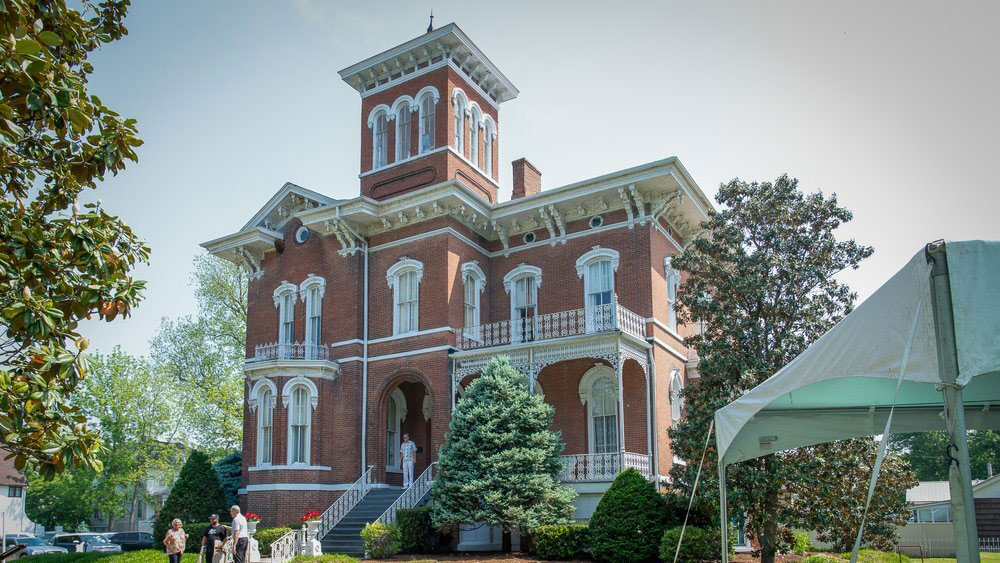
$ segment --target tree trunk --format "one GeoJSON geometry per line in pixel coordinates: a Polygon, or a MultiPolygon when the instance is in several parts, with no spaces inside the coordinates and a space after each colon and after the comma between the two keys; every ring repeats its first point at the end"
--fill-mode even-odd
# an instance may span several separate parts
{"type": "Polygon", "coordinates": [[[510,530],[505,528],[502,533],[502,553],[510,553],[512,550],[512,534],[510,530]]]}
{"type": "MultiPolygon", "coordinates": [[[[779,505],[779,491],[773,486],[769,488],[767,495],[764,508],[765,520],[762,526],[762,533],[760,538],[761,550],[761,559],[760,563],[774,563],[776,555],[777,549],[779,527],[777,517],[777,512],[779,505]]],[[[770,470],[770,463],[766,463],[765,467],[770,470]]]]}

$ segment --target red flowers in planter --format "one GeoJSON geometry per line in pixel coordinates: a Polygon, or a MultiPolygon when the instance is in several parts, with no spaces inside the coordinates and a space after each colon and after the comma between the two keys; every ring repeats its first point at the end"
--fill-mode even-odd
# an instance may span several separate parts
{"type": "Polygon", "coordinates": [[[258,515],[254,513],[246,513],[245,516],[246,520],[252,522],[260,522],[262,518],[258,515]]]}
{"type": "Polygon", "coordinates": [[[321,519],[321,514],[314,511],[309,511],[299,518],[303,522],[313,521],[321,519]]]}

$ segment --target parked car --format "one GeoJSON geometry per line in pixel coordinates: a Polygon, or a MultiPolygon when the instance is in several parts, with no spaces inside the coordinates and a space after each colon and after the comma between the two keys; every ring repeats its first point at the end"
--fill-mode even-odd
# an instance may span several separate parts
{"type": "Polygon", "coordinates": [[[38,537],[44,541],[51,544],[54,537],[60,533],[55,531],[47,531],[38,536],[38,537]]]}
{"type": "Polygon", "coordinates": [[[152,549],[154,544],[152,534],[148,532],[129,531],[131,532],[118,532],[110,535],[108,539],[112,543],[120,545],[122,549],[126,551],[131,550],[152,549]]]}
{"type": "Polygon", "coordinates": [[[24,545],[26,547],[15,556],[18,558],[46,553],[65,553],[68,551],[66,548],[54,546],[47,542],[39,538],[28,535],[19,535],[15,537],[7,536],[6,541],[8,548],[14,544],[24,545]]]}
{"type": "Polygon", "coordinates": [[[64,547],[69,551],[92,552],[115,553],[119,553],[123,550],[120,545],[111,543],[100,534],[94,533],[68,533],[56,535],[52,540],[52,544],[58,547],[64,547]]]}

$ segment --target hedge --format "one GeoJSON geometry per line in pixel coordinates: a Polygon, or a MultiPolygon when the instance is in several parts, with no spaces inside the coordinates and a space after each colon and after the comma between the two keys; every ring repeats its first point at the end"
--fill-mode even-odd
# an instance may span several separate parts
{"type": "Polygon", "coordinates": [[[701,497],[696,496],[688,514],[688,507],[691,500],[689,496],[679,491],[670,491],[662,494],[664,513],[664,528],[670,528],[684,525],[685,514],[687,517],[687,526],[691,526],[707,528],[718,527],[718,509],[716,505],[701,497]]]}
{"type": "Polygon", "coordinates": [[[365,552],[374,558],[385,558],[396,554],[399,550],[399,532],[398,527],[394,524],[387,524],[377,521],[372,523],[368,523],[361,532],[361,536],[363,540],[365,552]]]}
{"type": "Polygon", "coordinates": [[[253,537],[258,541],[260,555],[263,557],[270,557],[271,553],[271,544],[292,530],[291,528],[285,527],[273,527],[271,528],[257,528],[256,532],[253,537]]]}
{"type": "MultiPolygon", "coordinates": [[[[59,553],[43,554],[32,556],[27,560],[33,563],[153,563],[165,563],[165,556],[162,550],[142,550],[120,553],[59,553]]],[[[181,563],[197,563],[197,553],[185,553],[181,563]]]]}
{"type": "Polygon", "coordinates": [[[360,563],[358,559],[346,555],[338,554],[326,554],[328,555],[314,556],[298,556],[292,559],[290,563],[360,563]]]}
{"type": "Polygon", "coordinates": [[[547,560],[570,559],[585,559],[590,549],[590,539],[588,525],[542,525],[533,530],[533,551],[539,558],[547,560]]]}
{"type": "MultiPolygon", "coordinates": [[[[720,559],[721,545],[721,539],[719,531],[711,528],[704,528],[688,526],[684,531],[683,540],[677,561],[681,563],[694,563],[702,561],[716,560],[720,559]]],[[[666,529],[662,537],[660,548],[660,560],[665,561],[673,561],[682,527],[675,527],[666,529]]]]}
{"type": "Polygon", "coordinates": [[[632,467],[618,475],[601,499],[590,520],[590,542],[593,559],[599,563],[652,563],[658,560],[659,550],[663,532],[664,504],[654,485],[632,467]]]}
{"type": "Polygon", "coordinates": [[[404,553],[438,553],[445,551],[450,541],[450,535],[442,532],[433,526],[431,518],[431,507],[424,506],[410,509],[398,509],[396,515],[400,536],[400,551],[404,553]]]}

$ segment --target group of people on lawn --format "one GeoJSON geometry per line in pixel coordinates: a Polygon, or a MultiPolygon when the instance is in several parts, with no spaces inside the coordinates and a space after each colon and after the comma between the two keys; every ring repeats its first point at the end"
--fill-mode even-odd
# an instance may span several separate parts
{"type": "MultiPolygon", "coordinates": [[[[225,558],[232,553],[232,563],[245,563],[248,545],[248,537],[247,521],[238,505],[231,506],[232,526],[221,525],[218,514],[212,514],[209,520],[210,524],[203,534],[199,562],[210,563],[225,562],[225,558]],[[232,543],[227,542],[230,530],[232,531],[232,543]]],[[[175,517],[163,541],[170,563],[180,563],[186,546],[188,535],[183,529],[181,520],[175,517]]],[[[415,456],[418,450],[414,442],[410,441],[408,434],[403,434],[399,452],[403,473],[403,489],[412,485],[415,456]]]]}
{"type": "MultiPolygon", "coordinates": [[[[231,553],[233,563],[245,563],[249,541],[249,537],[246,517],[242,514],[239,505],[232,505],[231,510],[232,522],[231,526],[220,524],[218,514],[212,514],[209,520],[210,524],[204,532],[201,541],[201,551],[199,555],[199,563],[204,559],[204,563],[224,562],[231,553]],[[230,530],[232,534],[231,543],[229,539],[230,530]]],[[[183,555],[188,537],[182,526],[182,521],[176,518],[171,521],[171,525],[163,541],[170,563],[180,563],[183,555]]]]}

